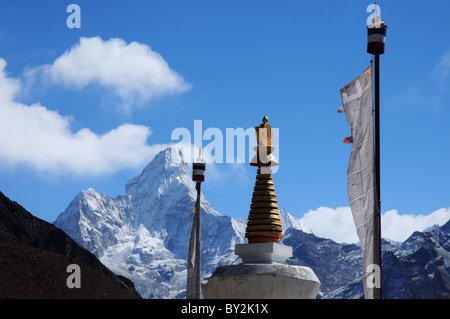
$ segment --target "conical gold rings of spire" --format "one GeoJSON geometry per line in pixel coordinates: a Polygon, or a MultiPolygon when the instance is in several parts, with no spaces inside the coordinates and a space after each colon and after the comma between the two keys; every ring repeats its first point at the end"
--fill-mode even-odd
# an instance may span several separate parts
{"type": "MultiPolygon", "coordinates": [[[[245,236],[249,243],[274,242],[277,243],[282,237],[282,231],[283,231],[278,209],[278,204],[273,180],[271,167],[279,164],[270,152],[275,148],[271,146],[272,134],[270,126],[267,117],[263,117],[263,122],[260,126],[255,128],[256,130],[258,144],[266,146],[269,151],[262,155],[270,161],[261,162],[260,158],[260,154],[257,153],[251,163],[252,166],[258,166],[257,174],[248,219],[245,236]],[[264,134],[261,134],[261,128],[264,129],[264,134]]],[[[254,148],[258,153],[259,146],[254,148]]]]}

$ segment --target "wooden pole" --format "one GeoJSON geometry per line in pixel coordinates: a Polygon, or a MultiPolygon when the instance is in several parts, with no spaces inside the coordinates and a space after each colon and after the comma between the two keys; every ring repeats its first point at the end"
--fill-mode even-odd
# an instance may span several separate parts
{"type": "Polygon", "coordinates": [[[378,299],[382,299],[382,262],[381,239],[381,207],[380,184],[380,83],[379,60],[379,54],[375,54],[374,77],[374,82],[375,116],[375,152],[375,231],[375,235],[378,243],[375,247],[374,257],[376,255],[379,263],[380,270],[379,276],[380,288],[375,288],[374,298],[378,299]]]}

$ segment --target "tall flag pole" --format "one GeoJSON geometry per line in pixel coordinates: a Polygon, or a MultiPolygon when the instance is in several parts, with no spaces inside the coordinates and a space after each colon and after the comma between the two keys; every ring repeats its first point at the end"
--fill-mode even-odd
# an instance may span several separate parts
{"type": "Polygon", "coordinates": [[[380,167],[379,108],[379,55],[384,53],[386,31],[387,27],[380,20],[380,16],[376,14],[372,24],[368,26],[368,41],[367,52],[375,55],[374,81],[372,81],[372,65],[368,68],[357,78],[340,90],[343,106],[337,112],[345,112],[352,136],[344,138],[344,143],[352,143],[352,147],[347,175],[349,200],[357,232],[363,253],[363,278],[364,294],[366,299],[382,299],[381,258],[381,217],[380,194],[380,167]],[[375,110],[373,107],[372,82],[374,86],[375,110]]]}
{"type": "MultiPolygon", "coordinates": [[[[382,259],[381,236],[381,214],[380,169],[380,66],[379,68],[380,55],[385,53],[385,44],[387,29],[387,27],[380,17],[379,13],[375,11],[375,17],[371,25],[368,26],[368,36],[367,53],[374,55],[374,110],[375,140],[375,204],[375,219],[376,219],[374,232],[378,240],[378,246],[373,254],[376,254],[379,268],[378,271],[380,277],[375,279],[379,281],[379,287],[374,287],[374,294],[373,298],[378,299],[382,299],[382,290],[381,286],[382,282],[382,259]]],[[[374,9],[377,10],[376,4],[374,9]]]]}
{"type": "Polygon", "coordinates": [[[201,253],[200,244],[200,209],[201,184],[205,179],[205,174],[206,164],[201,161],[201,149],[199,149],[199,156],[198,161],[193,163],[193,179],[196,183],[197,197],[195,205],[193,210],[194,216],[189,245],[188,258],[187,280],[186,293],[186,299],[200,299],[200,279],[201,261],[200,257],[201,253]]]}

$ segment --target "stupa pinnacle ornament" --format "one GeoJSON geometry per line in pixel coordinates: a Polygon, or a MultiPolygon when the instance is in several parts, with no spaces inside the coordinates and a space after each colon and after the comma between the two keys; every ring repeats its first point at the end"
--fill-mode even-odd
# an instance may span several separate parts
{"type": "Polygon", "coordinates": [[[249,214],[245,237],[247,238],[249,243],[257,243],[272,242],[277,243],[282,237],[282,225],[280,219],[273,180],[271,167],[280,165],[272,153],[275,148],[272,145],[273,133],[266,115],[262,120],[263,123],[255,128],[256,137],[258,145],[255,148],[256,154],[249,165],[258,167],[255,185],[249,214]]]}

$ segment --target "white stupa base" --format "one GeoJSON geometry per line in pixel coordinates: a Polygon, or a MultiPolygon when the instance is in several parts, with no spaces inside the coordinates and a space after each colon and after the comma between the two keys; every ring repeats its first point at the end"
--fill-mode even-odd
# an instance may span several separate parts
{"type": "Polygon", "coordinates": [[[278,264],[248,264],[243,264],[218,267],[202,288],[203,295],[205,299],[315,299],[320,287],[320,282],[316,275],[309,267],[278,264]]]}
{"type": "Polygon", "coordinates": [[[243,262],[242,264],[218,267],[202,286],[202,291],[204,299],[315,299],[320,287],[320,281],[310,267],[288,265],[282,264],[286,259],[292,256],[292,247],[271,242],[265,243],[239,244],[235,246],[235,254],[239,256],[243,262]]]}

